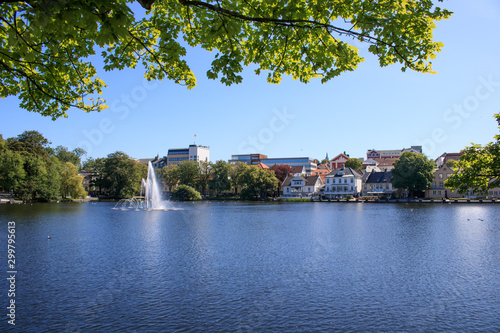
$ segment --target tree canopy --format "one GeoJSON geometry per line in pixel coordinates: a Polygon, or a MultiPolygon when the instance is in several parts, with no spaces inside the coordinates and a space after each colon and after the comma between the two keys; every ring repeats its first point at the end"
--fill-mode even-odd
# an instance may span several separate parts
{"type": "Polygon", "coordinates": [[[270,170],[265,170],[253,165],[241,168],[241,173],[239,177],[240,185],[242,189],[241,197],[249,200],[262,199],[267,195],[278,189],[278,180],[275,175],[274,171],[270,170]]]}
{"type": "Polygon", "coordinates": [[[185,201],[197,201],[202,199],[201,194],[192,187],[187,185],[181,184],[172,192],[172,197],[174,200],[185,201]]]}
{"type": "Polygon", "coordinates": [[[290,173],[291,175],[294,171],[292,167],[288,165],[282,164],[276,164],[271,167],[268,169],[274,171],[275,175],[278,180],[280,186],[281,186],[283,182],[290,173]]]}
{"type": "Polygon", "coordinates": [[[354,169],[361,169],[363,164],[362,163],[360,159],[356,158],[349,158],[345,163],[345,167],[348,167],[354,169]]]}
{"type": "Polygon", "coordinates": [[[187,62],[188,47],[198,47],[212,52],[213,60],[206,74],[211,79],[218,79],[226,85],[241,83],[243,66],[253,65],[257,74],[266,73],[268,83],[279,83],[285,74],[306,83],[316,77],[324,83],[347,71],[354,71],[363,60],[357,48],[352,45],[354,41],[370,44],[369,51],[377,57],[381,66],[400,64],[403,71],[409,69],[425,73],[432,72],[432,60],[443,46],[432,39],[435,22],[449,17],[452,13],[435,5],[443,0],[408,1],[404,0],[329,0],[313,1],[257,0],[216,2],[211,0],[137,0],[142,7],[137,10],[133,0],[57,0],[53,1],[33,0],[0,0],[0,97],[18,96],[21,108],[54,118],[67,117],[66,111],[73,106],[87,112],[104,110],[107,106],[101,95],[106,84],[97,76],[96,53],[100,55],[106,71],[142,66],[146,80],[168,79],[191,88],[195,87],[196,79],[187,62]]]}
{"type": "Polygon", "coordinates": [[[222,191],[226,191],[231,189],[230,175],[232,166],[227,161],[220,160],[213,164],[212,165],[212,177],[209,182],[210,188],[214,190],[219,195],[222,191]]]}
{"type": "Polygon", "coordinates": [[[141,179],[147,178],[147,166],[132,159],[125,153],[117,151],[117,152],[108,155],[104,162],[102,173],[102,187],[106,188],[111,196],[119,198],[131,197],[140,191],[141,187],[141,179]]]}
{"type": "MultiPolygon", "coordinates": [[[[53,149],[49,146],[50,142],[40,133],[36,131],[26,131],[16,137],[9,138],[4,141],[0,135],[0,188],[10,191],[23,200],[48,200],[66,197],[81,198],[87,195],[82,185],[82,177],[78,175],[78,167],[65,159],[68,155],[54,153],[64,150],[60,147],[53,149]]],[[[81,151],[79,148],[74,151],[81,151]]],[[[65,149],[64,151],[72,155],[65,149]]]]}
{"type": "MultiPolygon", "coordinates": [[[[445,182],[446,187],[458,190],[462,195],[469,190],[483,194],[487,193],[490,188],[500,187],[500,134],[495,136],[496,141],[491,142],[484,146],[475,144],[464,149],[459,161],[453,165],[454,172],[445,182]]],[[[500,130],[500,113],[495,115],[500,130]]]]}
{"type": "Polygon", "coordinates": [[[394,168],[392,171],[392,183],[395,188],[400,188],[408,190],[411,192],[418,191],[422,191],[426,189],[431,185],[433,178],[433,172],[436,166],[434,161],[430,160],[424,155],[420,153],[408,152],[404,152],[399,159],[394,162],[394,168]]]}

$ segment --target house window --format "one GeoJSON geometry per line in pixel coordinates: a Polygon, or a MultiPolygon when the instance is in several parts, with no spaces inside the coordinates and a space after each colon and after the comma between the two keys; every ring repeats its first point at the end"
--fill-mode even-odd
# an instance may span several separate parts
{"type": "Polygon", "coordinates": [[[443,188],[444,187],[444,183],[443,182],[439,182],[439,188],[443,188]]]}
{"type": "Polygon", "coordinates": [[[308,190],[308,192],[311,192],[311,187],[309,187],[308,190]]]}
{"type": "Polygon", "coordinates": [[[350,181],[352,184],[354,181],[354,179],[352,177],[350,181]]]}
{"type": "Polygon", "coordinates": [[[330,182],[330,179],[327,179],[327,184],[331,183],[330,182]]]}
{"type": "Polygon", "coordinates": [[[345,178],[344,181],[344,183],[347,183],[347,178],[345,178]]]}
{"type": "Polygon", "coordinates": [[[443,179],[443,174],[440,173],[439,175],[439,179],[443,179]]]}
{"type": "Polygon", "coordinates": [[[287,187],[287,193],[289,193],[290,188],[287,187]]]}

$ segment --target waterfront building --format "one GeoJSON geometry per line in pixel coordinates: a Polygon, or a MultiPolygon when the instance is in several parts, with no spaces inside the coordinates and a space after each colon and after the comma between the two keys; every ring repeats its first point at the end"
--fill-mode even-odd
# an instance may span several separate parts
{"type": "Polygon", "coordinates": [[[470,189],[466,194],[461,194],[444,186],[445,181],[454,173],[454,170],[450,167],[448,162],[451,160],[458,161],[463,153],[444,153],[435,160],[437,167],[434,172],[434,178],[430,188],[425,191],[425,198],[440,199],[450,198],[450,199],[462,197],[473,198],[482,198],[486,197],[491,198],[500,198],[500,188],[489,189],[487,194],[481,193],[476,193],[470,189]]]}
{"type": "Polygon", "coordinates": [[[389,197],[393,195],[397,191],[392,185],[392,172],[388,171],[380,172],[373,172],[367,173],[368,176],[364,182],[362,192],[363,196],[368,196],[389,197]]]}
{"type": "Polygon", "coordinates": [[[321,189],[324,185],[324,183],[320,176],[300,176],[289,175],[283,182],[282,186],[283,190],[282,198],[311,198],[318,195],[321,189]]]}
{"type": "Polygon", "coordinates": [[[425,191],[425,197],[428,198],[440,199],[445,198],[454,198],[463,197],[458,192],[444,187],[444,182],[454,173],[453,169],[447,166],[446,163],[442,163],[441,166],[434,170],[434,177],[430,188],[425,191]]]}
{"type": "Polygon", "coordinates": [[[325,177],[326,180],[324,194],[326,198],[335,199],[339,199],[344,198],[348,195],[355,197],[360,196],[362,189],[362,178],[364,174],[362,170],[354,170],[350,168],[341,167],[334,170],[325,177]]]}
{"type": "MultiPolygon", "coordinates": [[[[449,189],[444,186],[445,181],[453,174],[453,170],[449,165],[448,167],[448,162],[452,160],[457,161],[463,153],[444,153],[435,160],[437,167],[434,171],[434,178],[430,187],[430,188],[425,191],[425,197],[428,198],[438,199],[449,198],[453,198],[464,197],[456,191],[449,189]]],[[[473,195],[471,193],[467,195],[473,195]]]]}

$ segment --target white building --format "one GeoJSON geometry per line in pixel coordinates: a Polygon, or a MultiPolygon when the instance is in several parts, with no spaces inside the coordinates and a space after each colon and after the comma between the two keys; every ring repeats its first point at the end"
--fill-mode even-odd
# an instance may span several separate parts
{"type": "Polygon", "coordinates": [[[175,164],[179,164],[181,162],[186,160],[199,162],[202,161],[210,162],[210,148],[207,146],[196,145],[192,144],[187,148],[169,149],[166,157],[167,161],[167,165],[175,164]]]}
{"type": "Polygon", "coordinates": [[[320,176],[311,176],[307,177],[299,176],[295,176],[289,175],[283,182],[283,193],[282,198],[310,198],[319,194],[319,190],[324,184],[320,176]]]}
{"type": "Polygon", "coordinates": [[[325,177],[325,189],[324,193],[325,197],[332,199],[337,199],[344,198],[348,195],[355,197],[359,196],[362,190],[362,179],[363,175],[361,171],[355,170],[348,168],[341,167],[334,170],[325,177]]]}
{"type": "Polygon", "coordinates": [[[387,158],[396,159],[400,157],[404,152],[407,152],[422,153],[422,146],[411,146],[410,148],[406,148],[393,150],[378,150],[372,149],[367,151],[367,159],[381,159],[387,158]]]}

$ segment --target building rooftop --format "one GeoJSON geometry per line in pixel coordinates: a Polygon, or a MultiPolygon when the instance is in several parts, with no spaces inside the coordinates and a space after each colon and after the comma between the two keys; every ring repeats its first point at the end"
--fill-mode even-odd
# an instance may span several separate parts
{"type": "Polygon", "coordinates": [[[370,173],[367,179],[366,178],[366,183],[391,183],[392,181],[392,172],[374,172],[370,173]]]}
{"type": "Polygon", "coordinates": [[[292,179],[297,178],[301,178],[299,179],[305,180],[305,182],[304,186],[314,186],[316,183],[319,177],[320,176],[311,176],[307,177],[299,176],[294,176],[288,175],[283,182],[282,186],[290,186],[291,184],[292,179]]]}
{"type": "Polygon", "coordinates": [[[362,170],[356,170],[349,167],[348,168],[340,167],[342,168],[337,168],[328,174],[327,176],[339,177],[348,176],[362,177],[364,173],[364,171],[362,170]]]}

